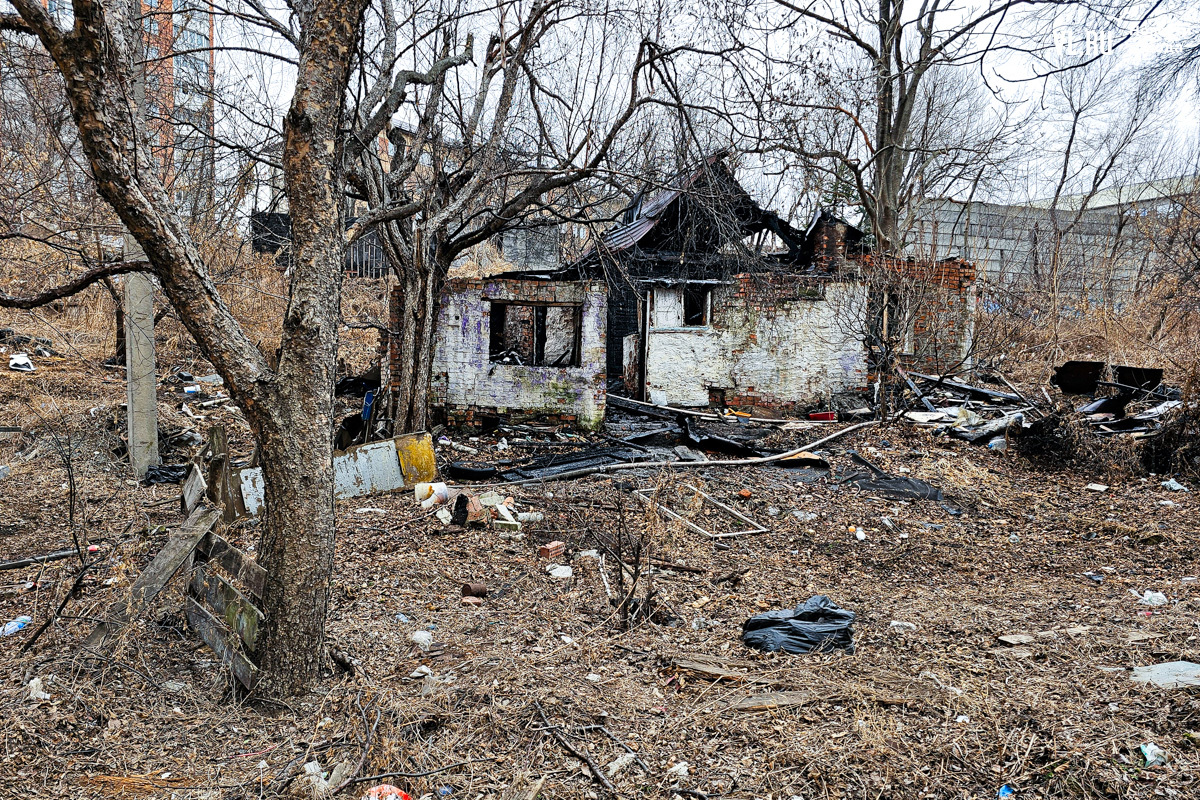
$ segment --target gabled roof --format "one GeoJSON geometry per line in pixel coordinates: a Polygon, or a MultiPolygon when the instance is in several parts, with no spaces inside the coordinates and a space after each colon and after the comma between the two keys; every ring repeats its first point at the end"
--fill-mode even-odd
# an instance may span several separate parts
{"type": "Polygon", "coordinates": [[[772,230],[789,248],[790,253],[797,253],[805,237],[774,213],[761,207],[738,182],[723,160],[730,154],[727,150],[720,150],[706,157],[700,164],[667,180],[662,188],[652,194],[640,193],[623,213],[622,222],[605,232],[598,243],[583,254],[581,260],[599,253],[616,254],[638,251],[645,253],[716,253],[725,245],[764,230],[772,230]]]}

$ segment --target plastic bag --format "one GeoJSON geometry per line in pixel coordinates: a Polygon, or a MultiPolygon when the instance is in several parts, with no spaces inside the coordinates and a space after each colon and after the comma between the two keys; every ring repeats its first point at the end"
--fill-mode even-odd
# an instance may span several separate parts
{"type": "Polygon", "coordinates": [[[174,484],[181,483],[186,476],[189,466],[188,464],[172,465],[157,464],[148,466],[143,480],[144,484],[174,484]]]}
{"type": "Polygon", "coordinates": [[[755,615],[743,624],[743,642],[750,647],[770,652],[781,650],[795,654],[843,649],[854,653],[852,626],[856,618],[855,612],[838,607],[828,596],[818,595],[809,599],[792,610],[777,610],[755,615]]]}

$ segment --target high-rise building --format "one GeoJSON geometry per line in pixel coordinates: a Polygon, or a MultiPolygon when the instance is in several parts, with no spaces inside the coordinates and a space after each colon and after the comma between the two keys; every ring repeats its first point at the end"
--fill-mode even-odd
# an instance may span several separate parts
{"type": "Polygon", "coordinates": [[[146,115],[156,150],[163,163],[163,177],[185,215],[198,216],[211,204],[215,177],[214,108],[215,58],[212,44],[215,32],[212,8],[208,0],[141,0],[146,72],[146,115]]]}
{"type": "MultiPolygon", "coordinates": [[[[209,0],[140,0],[140,7],[145,73],[145,110],[153,151],[162,164],[161,176],[184,214],[198,214],[211,203],[215,169],[213,88],[215,81],[215,63],[213,45],[215,22],[209,0]]],[[[43,0],[50,15],[65,27],[72,25],[73,11],[70,0],[43,0]]]]}

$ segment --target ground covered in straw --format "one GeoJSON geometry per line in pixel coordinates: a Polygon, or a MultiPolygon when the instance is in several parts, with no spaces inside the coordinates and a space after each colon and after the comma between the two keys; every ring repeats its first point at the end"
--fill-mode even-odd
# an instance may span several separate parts
{"type": "MultiPolygon", "coordinates": [[[[733,798],[992,798],[1006,785],[1020,797],[1195,797],[1200,768],[1200,706],[1193,691],[1144,688],[1129,679],[1132,666],[1197,659],[1197,572],[1197,493],[1169,492],[1158,477],[1113,479],[1052,469],[906,427],[868,428],[826,448],[834,475],[705,467],[516,487],[511,492],[519,509],[544,514],[516,540],[491,529],[448,529],[404,492],[341,503],[329,645],[354,661],[354,675],[333,667],[313,692],[286,705],[257,705],[233,694],[229,673],[184,624],[180,578],[106,655],[80,650],[82,640],[178,525],[174,486],[133,486],[119,463],[121,376],[67,352],[62,361],[42,359],[34,375],[0,372],[0,422],[24,431],[0,442],[0,462],[13,468],[1,482],[0,558],[10,559],[72,547],[72,535],[99,546],[103,560],[29,653],[17,651],[75,583],[77,558],[0,573],[0,616],[33,616],[33,626],[0,641],[0,786],[13,797],[311,797],[301,766],[314,761],[329,773],[340,763],[358,778],[406,772],[353,784],[346,798],[386,781],[422,798],[728,797],[733,798]],[[857,613],[853,654],[763,655],[741,645],[741,623],[762,610],[792,606],[818,593],[857,613]],[[698,487],[770,529],[717,544],[678,522],[648,512],[628,490],[656,490],[686,516],[712,528],[725,524],[686,487],[698,487]],[[853,448],[889,472],[921,478],[943,489],[947,502],[885,500],[838,483],[853,448]],[[650,559],[691,568],[642,571],[636,597],[652,592],[653,617],[625,623],[608,599],[622,584],[608,545],[641,540],[650,559]],[[573,578],[552,579],[537,547],[564,540],[573,578]],[[757,712],[733,709],[740,700],[783,691],[794,705],[757,712]],[[490,593],[479,607],[461,604],[463,582],[486,582],[490,593]],[[1147,768],[1139,746],[1149,741],[1166,752],[1166,765],[1147,768]],[[1169,604],[1151,609],[1130,595],[1150,589],[1166,593],[1169,604]],[[415,631],[430,631],[435,645],[424,653],[409,639],[415,631]],[[40,677],[49,699],[30,700],[29,682],[40,677]],[[1027,633],[1033,641],[1009,648],[996,637],[1027,633]],[[587,760],[615,787],[605,789],[587,760]]],[[[234,432],[235,451],[249,453],[235,411],[210,411],[203,422],[185,415],[178,386],[163,384],[162,423],[166,431],[223,422],[234,432]]],[[[562,437],[517,429],[472,441],[484,460],[562,437]]],[[[776,433],[777,446],[803,443],[830,432],[825,427],[776,433]]],[[[250,549],[258,534],[245,526],[228,535],[250,549]]]]}

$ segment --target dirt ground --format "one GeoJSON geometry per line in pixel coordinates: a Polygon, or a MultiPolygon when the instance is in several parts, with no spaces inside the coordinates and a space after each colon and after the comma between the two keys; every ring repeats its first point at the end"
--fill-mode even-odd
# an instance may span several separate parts
{"type": "MultiPolygon", "coordinates": [[[[341,795],[355,798],[377,783],[390,782],[420,798],[728,797],[733,798],[993,798],[1007,785],[1019,797],[1200,797],[1200,708],[1195,690],[1149,688],[1130,680],[1133,666],[1197,659],[1198,493],[1162,489],[1160,477],[1120,479],[1054,470],[905,426],[865,428],[823,449],[835,471],[825,478],[768,468],[676,468],[513,487],[518,508],[545,514],[516,540],[491,529],[448,529],[403,491],[339,503],[338,556],[329,629],[330,645],[355,660],[355,675],[333,668],[312,692],[285,705],[251,703],[233,693],[229,672],[184,624],[182,577],[103,654],[80,649],[82,640],[180,523],[176,485],[139,486],[118,460],[123,376],[67,349],[62,360],[42,359],[31,376],[0,370],[0,425],[21,426],[22,433],[0,441],[0,461],[12,470],[0,483],[0,558],[13,559],[72,547],[73,535],[98,546],[102,560],[29,653],[17,652],[76,582],[78,558],[0,572],[0,621],[28,614],[35,622],[0,643],[0,791],[14,797],[311,798],[301,765],[315,760],[325,772],[341,763],[361,781],[341,795]],[[793,606],[820,593],[856,613],[854,653],[762,654],[740,643],[742,621],[763,610],[793,606]],[[619,592],[616,564],[581,554],[626,533],[644,539],[652,557],[697,571],[659,570],[639,583],[657,590],[656,617],[625,630],[605,591],[619,592]],[[645,510],[627,490],[658,487],[664,496],[693,498],[696,485],[770,530],[718,542],[645,510]],[[922,478],[944,490],[947,502],[885,500],[837,482],[853,448],[893,474],[922,478]],[[552,579],[537,546],[564,540],[573,578],[552,579]],[[754,713],[730,707],[764,692],[788,692],[795,705],[754,713]],[[460,585],[484,581],[490,592],[480,607],[461,604],[460,585]],[[1130,594],[1150,590],[1165,592],[1169,604],[1151,609],[1130,594]],[[1146,768],[1143,743],[1160,746],[1167,763],[1146,768]],[[742,680],[715,680],[688,660],[709,663],[742,680]],[[594,780],[586,760],[611,776],[614,793],[594,780]],[[426,654],[409,637],[423,629],[436,641],[426,654]],[[1033,641],[1010,648],[996,637],[1028,633],[1033,641]],[[30,700],[29,683],[39,677],[50,699],[30,700]]],[[[187,417],[178,385],[163,383],[160,420],[165,433],[224,422],[243,456],[249,448],[233,409],[187,417]]],[[[493,458],[500,434],[518,452],[526,435],[518,429],[468,442],[493,458]]],[[[828,426],[777,433],[773,445],[799,444],[829,433],[828,426]]],[[[705,525],[722,526],[719,515],[686,501],[675,506],[705,525]]],[[[258,534],[251,524],[227,532],[251,553],[258,534]]]]}

